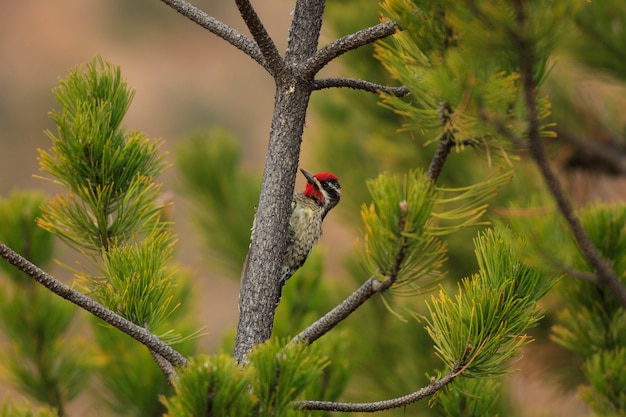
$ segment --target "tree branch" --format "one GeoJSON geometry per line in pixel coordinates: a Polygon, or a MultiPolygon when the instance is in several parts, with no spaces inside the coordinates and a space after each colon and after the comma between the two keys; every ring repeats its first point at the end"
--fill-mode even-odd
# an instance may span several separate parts
{"type": "Polygon", "coordinates": [[[143,344],[151,351],[161,356],[175,366],[186,366],[189,362],[184,356],[146,329],[133,323],[116,313],[99,304],[94,300],[74,290],[56,279],[5,245],[0,241],[0,256],[21,271],[25,273],[56,294],[65,299],[84,309],[143,344]]]}
{"type": "Polygon", "coordinates": [[[266,30],[251,4],[249,0],[234,0],[243,19],[251,33],[268,65],[269,71],[273,76],[280,74],[284,68],[284,63],[278,51],[276,46],[266,30]]]}
{"type": "Polygon", "coordinates": [[[173,385],[178,379],[178,375],[177,374],[176,369],[171,362],[161,355],[157,353],[150,348],[149,351],[156,363],[164,374],[169,385],[173,385]]]}
{"type": "Polygon", "coordinates": [[[390,20],[337,39],[321,49],[304,63],[303,68],[304,73],[314,75],[332,60],[345,53],[389,36],[393,34],[398,30],[398,24],[394,21],[390,20]]]}
{"type": "Polygon", "coordinates": [[[347,403],[327,401],[299,401],[294,404],[298,409],[305,410],[316,410],[342,412],[374,412],[403,407],[433,395],[455,379],[459,374],[459,369],[454,369],[438,380],[432,379],[428,385],[410,394],[396,398],[382,401],[363,403],[347,403]]]}
{"type": "Polygon", "coordinates": [[[381,92],[393,95],[397,97],[405,97],[409,92],[408,88],[403,86],[395,87],[384,86],[363,80],[351,78],[324,78],[324,79],[313,80],[313,90],[318,90],[330,88],[349,88],[366,91],[366,92],[377,93],[381,92]]]}
{"type": "MultiPolygon", "coordinates": [[[[535,77],[534,73],[535,57],[532,46],[524,38],[518,38],[521,55],[520,64],[520,70],[523,81],[524,97],[527,107],[529,122],[528,121],[529,149],[549,189],[569,227],[583,255],[596,272],[598,284],[605,286],[616,298],[622,306],[626,309],[626,288],[620,282],[612,270],[609,263],[604,259],[585,232],[570,203],[565,196],[558,179],[553,171],[547,158],[540,133],[538,113],[535,92],[535,77]]],[[[524,5],[518,1],[517,8],[518,23],[522,28],[525,24],[526,20],[524,5]]]]}
{"type": "Polygon", "coordinates": [[[442,171],[444,165],[454,145],[454,141],[445,134],[440,140],[437,148],[432,158],[426,175],[434,183],[435,183],[442,171]]]}
{"type": "Polygon", "coordinates": [[[179,13],[195,23],[221,38],[246,54],[262,66],[266,70],[271,73],[269,64],[266,61],[257,43],[248,38],[233,28],[210,16],[203,11],[184,0],[160,0],[179,13]]]}

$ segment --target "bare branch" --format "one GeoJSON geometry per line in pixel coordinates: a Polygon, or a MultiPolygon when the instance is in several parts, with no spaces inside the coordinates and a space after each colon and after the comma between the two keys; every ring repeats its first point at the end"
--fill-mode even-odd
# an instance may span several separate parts
{"type": "Polygon", "coordinates": [[[173,385],[178,379],[178,375],[177,374],[176,369],[172,364],[172,363],[162,356],[151,349],[149,349],[152,356],[156,363],[164,374],[169,385],[173,385]]]}
{"type": "Polygon", "coordinates": [[[397,87],[393,87],[385,86],[363,80],[351,78],[324,78],[324,79],[313,80],[313,90],[318,90],[330,88],[349,88],[366,91],[366,92],[377,93],[381,92],[394,95],[397,97],[405,97],[409,92],[408,88],[403,86],[397,87]]]}
{"type": "Polygon", "coordinates": [[[335,58],[345,53],[389,36],[393,34],[398,30],[397,22],[389,20],[338,39],[322,48],[305,63],[303,69],[304,73],[313,75],[335,58]]]}
{"type": "Polygon", "coordinates": [[[275,76],[283,71],[284,63],[278,51],[276,46],[266,30],[251,4],[248,0],[235,0],[240,13],[243,19],[250,31],[268,65],[270,73],[275,76]]]}
{"type": "Polygon", "coordinates": [[[184,0],[160,0],[185,17],[226,41],[249,56],[270,73],[270,68],[257,44],[233,28],[210,16],[201,10],[184,0]]]}
{"type": "Polygon", "coordinates": [[[403,407],[431,396],[440,390],[446,385],[454,380],[459,374],[459,369],[453,369],[443,377],[437,380],[433,378],[428,385],[410,394],[396,398],[382,401],[363,403],[347,403],[327,401],[299,401],[294,404],[298,409],[305,410],[317,410],[341,412],[376,412],[390,409],[403,407]]]}
{"type": "Polygon", "coordinates": [[[88,297],[74,290],[56,279],[5,245],[0,241],[0,257],[5,259],[19,270],[25,273],[56,294],[93,314],[107,323],[127,334],[146,346],[151,351],[161,356],[175,366],[186,366],[189,362],[184,356],[146,329],[131,322],[88,297]]]}
{"type": "MultiPolygon", "coordinates": [[[[572,206],[566,197],[559,181],[551,167],[545,152],[540,133],[538,113],[536,97],[534,67],[536,63],[536,58],[531,44],[524,39],[518,39],[521,54],[520,65],[520,72],[523,79],[524,98],[527,108],[529,121],[528,123],[529,149],[548,187],[571,231],[582,253],[589,263],[596,271],[598,284],[603,286],[613,294],[621,305],[626,309],[626,288],[622,285],[612,270],[608,261],[604,259],[584,230],[580,221],[576,215],[572,206]]],[[[525,25],[526,19],[524,7],[521,2],[517,2],[517,9],[518,21],[520,26],[525,25]]]]}

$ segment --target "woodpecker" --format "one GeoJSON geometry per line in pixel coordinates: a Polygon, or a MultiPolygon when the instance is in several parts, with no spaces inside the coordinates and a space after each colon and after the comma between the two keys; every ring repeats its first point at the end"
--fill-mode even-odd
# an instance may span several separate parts
{"type": "MultiPolygon", "coordinates": [[[[308,181],[303,193],[294,193],[291,204],[291,214],[288,229],[288,237],[287,244],[283,258],[283,262],[280,279],[281,288],[286,282],[305,262],[313,247],[322,234],[322,222],[330,210],[338,204],[341,196],[341,190],[337,176],[329,172],[323,172],[313,175],[301,168],[302,173],[308,181]]],[[[248,264],[247,258],[241,278],[245,278],[248,264]]],[[[251,232],[254,234],[254,225],[251,232]]]]}
{"type": "Polygon", "coordinates": [[[283,260],[281,282],[281,286],[304,264],[313,247],[322,234],[322,223],[329,211],[339,203],[341,195],[341,190],[337,176],[329,172],[322,172],[312,175],[302,168],[301,173],[305,176],[307,182],[304,192],[294,194],[291,205],[291,215],[289,224],[287,245],[283,260]]]}

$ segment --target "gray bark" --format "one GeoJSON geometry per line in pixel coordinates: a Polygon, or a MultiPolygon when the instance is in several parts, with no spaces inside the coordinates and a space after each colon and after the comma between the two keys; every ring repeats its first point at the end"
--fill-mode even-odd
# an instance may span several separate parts
{"type": "Polygon", "coordinates": [[[316,53],[322,18],[325,4],[323,0],[299,0],[296,5],[283,66],[273,65],[281,71],[275,74],[276,92],[272,122],[261,191],[256,217],[255,231],[248,256],[248,262],[240,292],[240,314],[233,356],[240,362],[245,362],[246,355],[255,344],[262,343],[271,336],[275,312],[281,293],[280,275],[286,242],[291,203],[299,161],[300,149],[306,114],[313,83],[313,74],[304,74],[300,65],[316,53]]]}

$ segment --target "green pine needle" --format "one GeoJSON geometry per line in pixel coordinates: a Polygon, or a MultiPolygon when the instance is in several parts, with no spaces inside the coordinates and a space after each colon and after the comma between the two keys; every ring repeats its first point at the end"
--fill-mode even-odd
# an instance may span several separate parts
{"type": "Polygon", "coordinates": [[[510,360],[519,354],[519,348],[532,340],[525,334],[529,328],[534,326],[541,317],[541,312],[536,305],[537,300],[543,296],[552,285],[552,281],[545,275],[521,263],[513,255],[510,248],[497,232],[490,230],[475,240],[476,252],[479,265],[479,273],[465,279],[459,284],[457,293],[453,298],[442,288],[437,296],[433,295],[428,306],[430,314],[428,321],[427,331],[434,340],[437,354],[450,369],[461,369],[464,376],[489,376],[509,372],[510,360]]]}
{"type": "Polygon", "coordinates": [[[106,249],[115,241],[123,242],[138,232],[153,227],[159,209],[153,203],[161,187],[153,181],[165,168],[162,155],[158,153],[162,141],[151,141],[138,132],[127,134],[120,124],[128,108],[134,93],[121,77],[120,70],[107,63],[100,58],[96,58],[85,67],[76,67],[54,92],[62,111],[50,113],[57,125],[56,135],[47,131],[53,146],[47,151],[41,149],[39,158],[41,170],[53,176],[51,181],[66,188],[68,193],[57,197],[45,207],[44,213],[39,222],[40,226],[58,235],[70,245],[95,251],[102,247],[106,249]]]}
{"type": "Polygon", "coordinates": [[[430,233],[431,217],[437,194],[431,184],[421,172],[413,171],[406,175],[381,174],[376,180],[372,180],[367,183],[374,202],[369,206],[363,206],[361,212],[365,228],[364,241],[359,249],[360,261],[368,273],[380,280],[393,279],[393,290],[401,289],[410,293],[427,290],[432,283],[432,278],[441,276],[438,270],[446,256],[445,243],[436,238],[430,233]],[[416,281],[421,279],[421,285],[417,285],[416,281]],[[430,278],[425,283],[423,278],[430,278]]]}

